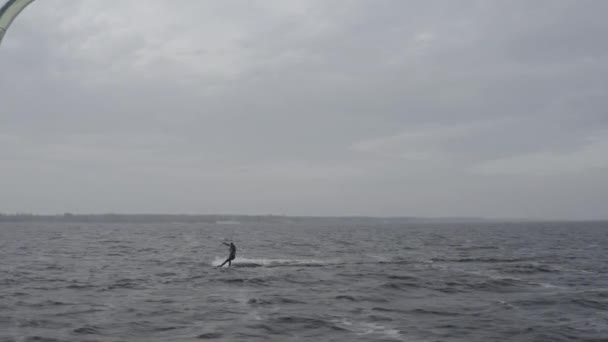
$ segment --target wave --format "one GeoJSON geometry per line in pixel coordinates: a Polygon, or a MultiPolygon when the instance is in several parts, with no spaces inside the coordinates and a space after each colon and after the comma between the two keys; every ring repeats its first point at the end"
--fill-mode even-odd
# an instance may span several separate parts
{"type": "Polygon", "coordinates": [[[332,321],[321,318],[302,316],[280,316],[276,317],[272,317],[269,321],[273,327],[280,328],[288,328],[291,332],[294,328],[297,329],[302,329],[306,330],[311,329],[321,329],[333,331],[345,331],[346,329],[337,325],[332,321]]]}
{"type": "Polygon", "coordinates": [[[217,339],[222,337],[223,335],[220,333],[214,332],[210,332],[208,333],[204,333],[197,336],[198,339],[217,339]]]}
{"type": "Polygon", "coordinates": [[[211,280],[215,282],[220,282],[228,284],[246,284],[259,286],[263,286],[268,285],[268,284],[272,279],[273,278],[265,277],[257,277],[253,278],[223,278],[211,280]]]}
{"type": "MultiPolygon", "coordinates": [[[[238,257],[232,261],[232,267],[240,267],[242,268],[253,267],[320,267],[338,265],[348,265],[346,264],[356,265],[377,264],[381,265],[388,264],[388,265],[395,264],[395,265],[410,264],[414,265],[421,264],[433,264],[434,260],[413,258],[393,257],[384,257],[368,255],[369,258],[349,260],[347,261],[336,258],[316,259],[304,259],[262,258],[248,258],[238,257]]],[[[225,257],[220,257],[216,256],[212,261],[207,264],[213,266],[219,266],[226,260],[225,257]]],[[[352,274],[349,276],[357,276],[360,274],[352,274]]],[[[347,274],[340,274],[348,276],[347,274]]]]}
{"type": "MultiPolygon", "coordinates": [[[[265,258],[255,259],[237,257],[236,259],[232,261],[232,267],[295,267],[293,266],[302,267],[320,267],[339,264],[335,259],[331,260],[307,259],[269,259],[265,258]]],[[[212,266],[220,266],[225,260],[224,258],[216,257],[211,263],[212,266]]]]}
{"type": "Polygon", "coordinates": [[[435,310],[431,310],[419,308],[411,311],[411,313],[417,314],[420,315],[424,315],[443,316],[460,316],[461,314],[453,312],[435,310]]]}
{"type": "Polygon", "coordinates": [[[589,290],[578,290],[570,291],[566,290],[564,291],[554,292],[547,295],[534,297],[513,301],[514,305],[525,307],[531,307],[535,308],[542,307],[558,307],[574,305],[595,310],[602,312],[608,310],[608,294],[605,292],[592,292],[589,290]]]}
{"type": "Polygon", "coordinates": [[[573,298],[575,299],[571,299],[571,302],[580,306],[597,310],[600,312],[608,310],[608,303],[605,299],[597,298],[594,299],[590,298],[573,298]]]}
{"type": "Polygon", "coordinates": [[[421,285],[415,283],[405,282],[397,282],[391,281],[385,283],[379,286],[382,288],[394,290],[401,290],[421,288],[421,285]]]}
{"type": "Polygon", "coordinates": [[[95,335],[100,334],[100,330],[98,327],[94,326],[86,325],[88,326],[81,327],[73,330],[73,332],[77,334],[90,335],[95,335]]]}
{"type": "Polygon", "coordinates": [[[34,303],[30,303],[23,301],[18,301],[14,304],[17,306],[23,306],[35,308],[46,307],[60,306],[69,305],[75,305],[71,303],[52,300],[45,300],[43,301],[34,303]]]}
{"type": "MultiPolygon", "coordinates": [[[[281,331],[269,325],[258,323],[259,324],[248,325],[247,327],[250,329],[260,330],[264,335],[282,335],[287,333],[285,331],[281,331]]],[[[249,337],[251,336],[246,336],[249,337]]]]}
{"type": "Polygon", "coordinates": [[[278,296],[274,296],[276,297],[260,298],[250,298],[247,302],[247,304],[254,305],[265,305],[286,304],[307,304],[304,302],[284,297],[278,296]]]}
{"type": "Polygon", "coordinates": [[[514,264],[516,265],[504,266],[501,267],[500,271],[508,273],[519,274],[525,274],[546,273],[555,273],[560,271],[548,265],[538,264],[514,264]]]}
{"type": "Polygon", "coordinates": [[[47,337],[35,335],[34,336],[26,337],[28,338],[24,340],[26,341],[45,342],[60,342],[63,340],[59,340],[51,337],[47,337]]]}
{"type": "Polygon", "coordinates": [[[487,257],[467,257],[465,258],[432,258],[431,260],[435,262],[448,262],[469,263],[467,262],[476,263],[512,263],[532,260],[532,258],[511,258],[505,257],[507,258],[487,257]]]}
{"type": "Polygon", "coordinates": [[[19,320],[17,325],[21,328],[47,329],[55,329],[53,330],[63,329],[69,327],[70,325],[69,323],[50,320],[48,319],[32,319],[28,320],[19,320]]]}
{"type": "Polygon", "coordinates": [[[567,290],[568,289],[566,286],[562,286],[549,283],[540,282],[540,283],[531,282],[531,284],[539,286],[544,288],[551,289],[567,290]]]}
{"type": "Polygon", "coordinates": [[[381,325],[377,323],[371,322],[360,322],[350,321],[346,319],[339,320],[335,320],[334,322],[337,326],[352,332],[358,335],[374,335],[380,337],[380,336],[391,339],[402,340],[401,332],[397,329],[392,328],[381,325]]]}
{"type": "Polygon", "coordinates": [[[527,286],[527,283],[521,280],[514,278],[491,278],[486,280],[480,281],[469,282],[449,283],[453,287],[477,291],[504,292],[510,292],[517,291],[519,288],[527,286]]]}
{"type": "Polygon", "coordinates": [[[459,246],[454,249],[464,251],[485,250],[489,250],[500,249],[500,247],[496,246],[459,246]]]}

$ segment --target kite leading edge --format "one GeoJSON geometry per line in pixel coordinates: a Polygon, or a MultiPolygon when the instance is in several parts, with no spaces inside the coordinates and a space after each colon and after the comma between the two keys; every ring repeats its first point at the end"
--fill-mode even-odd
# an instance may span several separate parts
{"type": "Polygon", "coordinates": [[[0,43],[1,45],[4,35],[13,21],[24,8],[35,0],[8,0],[0,9],[0,43]]]}

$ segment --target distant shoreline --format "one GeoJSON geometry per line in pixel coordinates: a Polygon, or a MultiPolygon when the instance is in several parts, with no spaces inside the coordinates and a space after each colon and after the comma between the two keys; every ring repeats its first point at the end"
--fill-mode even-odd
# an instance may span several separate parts
{"type": "Polygon", "coordinates": [[[186,214],[78,214],[67,213],[56,215],[19,214],[0,214],[0,223],[5,222],[55,222],[96,223],[200,223],[223,224],[280,223],[293,223],[308,222],[331,223],[368,224],[405,224],[444,223],[500,223],[535,222],[603,222],[608,220],[604,219],[574,220],[544,219],[502,219],[467,217],[446,217],[440,218],[418,217],[385,217],[363,216],[294,216],[272,215],[238,215],[216,214],[204,214],[198,215],[186,214]]]}

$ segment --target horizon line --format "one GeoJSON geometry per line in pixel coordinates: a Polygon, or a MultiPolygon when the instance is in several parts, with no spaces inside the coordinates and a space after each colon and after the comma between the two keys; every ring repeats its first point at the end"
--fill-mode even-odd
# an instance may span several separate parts
{"type": "Polygon", "coordinates": [[[526,221],[530,222],[534,221],[539,222],[557,221],[562,222],[581,222],[608,221],[608,218],[587,218],[583,219],[577,218],[541,218],[519,217],[496,217],[474,216],[426,216],[404,215],[372,215],[356,214],[320,215],[266,214],[202,213],[124,213],[117,212],[83,213],[74,213],[70,212],[46,214],[21,212],[15,213],[8,213],[0,212],[0,217],[51,217],[55,218],[78,217],[124,216],[125,217],[159,216],[180,217],[232,217],[236,218],[241,217],[260,217],[312,219],[345,219],[349,218],[354,219],[407,219],[430,220],[464,220],[487,221],[526,221]]]}

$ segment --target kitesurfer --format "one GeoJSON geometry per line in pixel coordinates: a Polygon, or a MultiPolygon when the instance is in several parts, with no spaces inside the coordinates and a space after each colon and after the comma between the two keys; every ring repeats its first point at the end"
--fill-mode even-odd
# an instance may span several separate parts
{"type": "Polygon", "coordinates": [[[235,259],[236,251],[236,247],[231,241],[229,244],[225,242],[223,244],[229,247],[229,255],[227,259],[220,265],[217,267],[221,267],[225,265],[224,264],[228,263],[229,267],[231,266],[231,261],[235,259]]]}

